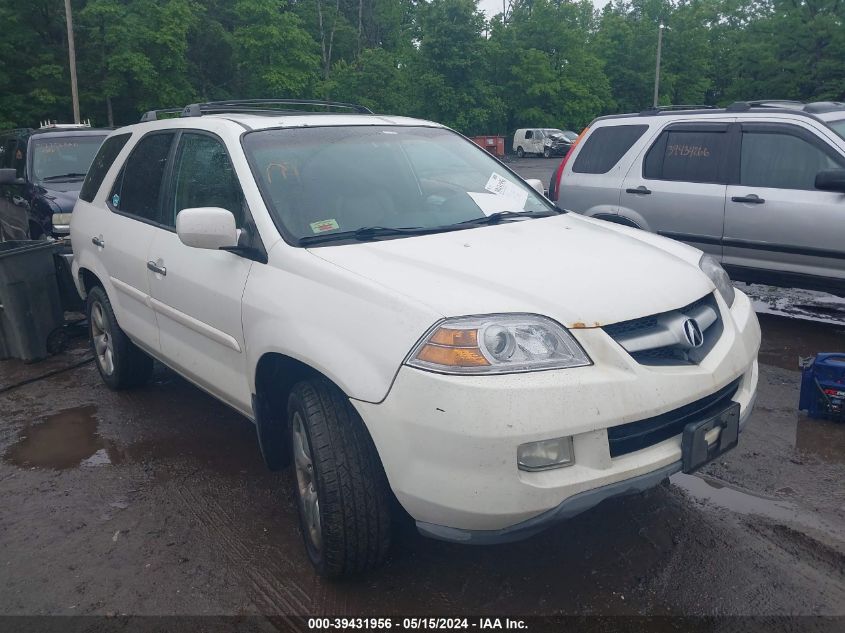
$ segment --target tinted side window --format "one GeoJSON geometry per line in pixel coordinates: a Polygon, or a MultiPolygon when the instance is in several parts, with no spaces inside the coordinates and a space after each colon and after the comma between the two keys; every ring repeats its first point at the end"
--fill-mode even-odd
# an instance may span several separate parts
{"type": "Polygon", "coordinates": [[[598,128],[590,134],[574,162],[572,170],[577,173],[602,174],[607,173],[648,129],[647,125],[641,124],[639,125],[623,125],[598,128]]]}
{"type": "Polygon", "coordinates": [[[643,178],[702,183],[726,183],[725,168],[727,159],[728,141],[727,129],[708,131],[666,130],[648,151],[644,163],[643,178]]]}
{"type": "Polygon", "coordinates": [[[529,130],[525,132],[525,139],[532,139],[533,137],[533,131],[531,130],[529,130]]]}
{"type": "Polygon", "coordinates": [[[84,181],[79,195],[80,199],[88,202],[92,202],[104,179],[119,153],[128,141],[132,134],[127,133],[108,138],[103,144],[98,151],[84,181]]]}
{"type": "Polygon", "coordinates": [[[744,131],[742,137],[740,176],[740,185],[801,190],[815,190],[815,176],[819,171],[845,167],[845,160],[831,156],[821,148],[806,140],[790,134],[773,132],[752,132],[744,131]]]}
{"type": "Polygon", "coordinates": [[[156,133],[141,139],[128,158],[116,181],[111,193],[110,202],[115,209],[158,223],[162,222],[160,204],[160,196],[163,178],[167,165],[171,145],[175,133],[156,133]]]}
{"type": "Polygon", "coordinates": [[[181,137],[173,177],[173,203],[169,208],[168,217],[164,218],[163,223],[175,226],[175,217],[181,209],[200,207],[216,207],[228,210],[234,214],[237,226],[243,226],[243,213],[244,199],[239,182],[225,147],[222,142],[210,136],[201,134],[184,133],[181,137]]]}

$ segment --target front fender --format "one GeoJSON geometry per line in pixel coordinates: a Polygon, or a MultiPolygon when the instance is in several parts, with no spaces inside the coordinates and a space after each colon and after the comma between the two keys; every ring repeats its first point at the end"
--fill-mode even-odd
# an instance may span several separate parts
{"type": "Polygon", "coordinates": [[[351,398],[376,403],[385,398],[404,359],[422,335],[442,316],[430,308],[389,290],[378,284],[312,255],[307,251],[281,243],[270,252],[268,265],[257,265],[252,268],[243,297],[243,321],[251,388],[255,394],[255,373],[259,361],[265,353],[279,353],[304,363],[330,379],[351,398]]]}

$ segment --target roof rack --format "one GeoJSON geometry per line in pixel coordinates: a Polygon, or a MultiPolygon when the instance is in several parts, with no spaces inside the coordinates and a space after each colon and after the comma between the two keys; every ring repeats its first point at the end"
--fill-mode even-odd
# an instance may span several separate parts
{"type": "Polygon", "coordinates": [[[645,116],[663,112],[667,112],[691,110],[705,110],[716,109],[717,106],[711,105],[667,105],[665,106],[658,106],[649,108],[640,112],[639,114],[645,116]]]}
{"type": "Polygon", "coordinates": [[[833,111],[845,110],[845,102],[829,101],[821,101],[807,104],[804,109],[807,112],[816,114],[817,113],[823,113],[833,111]]]}
{"type": "Polygon", "coordinates": [[[325,108],[325,113],[331,113],[334,109],[347,110],[360,114],[374,114],[369,108],[361,105],[323,100],[291,99],[249,99],[247,100],[232,100],[190,104],[180,109],[173,108],[147,111],[141,118],[141,122],[154,121],[159,119],[161,114],[174,114],[179,113],[179,117],[195,117],[207,114],[230,113],[242,113],[270,115],[315,114],[314,110],[290,109],[290,106],[297,107],[325,108]]]}
{"type": "Polygon", "coordinates": [[[45,120],[40,122],[40,129],[74,129],[91,128],[90,118],[80,123],[75,123],[61,124],[56,121],[45,120]]]}
{"type": "Polygon", "coordinates": [[[727,106],[725,110],[729,112],[742,112],[750,110],[752,108],[771,108],[795,110],[803,110],[805,106],[804,102],[792,100],[773,100],[759,100],[737,101],[727,106]]]}
{"type": "Polygon", "coordinates": [[[150,110],[144,113],[141,118],[140,122],[156,121],[162,118],[161,115],[176,114],[181,114],[184,108],[167,108],[165,109],[150,110]]]}

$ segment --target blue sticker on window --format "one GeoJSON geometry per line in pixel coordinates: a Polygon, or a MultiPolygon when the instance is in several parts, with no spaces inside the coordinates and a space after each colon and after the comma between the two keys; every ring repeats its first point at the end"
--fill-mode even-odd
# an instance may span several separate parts
{"type": "Polygon", "coordinates": [[[120,200],[120,196],[118,194],[114,194],[112,198],[112,205],[118,208],[120,200]]]}

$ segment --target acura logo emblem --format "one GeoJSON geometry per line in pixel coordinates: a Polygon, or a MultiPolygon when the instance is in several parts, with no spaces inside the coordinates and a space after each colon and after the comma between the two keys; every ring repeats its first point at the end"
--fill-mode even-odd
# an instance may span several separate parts
{"type": "Polygon", "coordinates": [[[692,319],[687,319],[683,324],[683,331],[690,348],[697,348],[703,345],[703,335],[700,327],[696,320],[692,319]]]}

